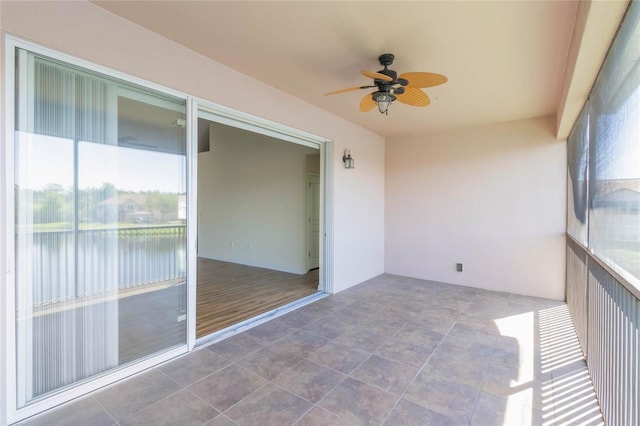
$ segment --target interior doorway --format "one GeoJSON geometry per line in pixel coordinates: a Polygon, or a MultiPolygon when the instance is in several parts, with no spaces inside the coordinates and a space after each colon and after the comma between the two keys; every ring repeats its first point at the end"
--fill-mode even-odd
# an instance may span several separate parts
{"type": "Polygon", "coordinates": [[[321,146],[308,143],[301,144],[279,138],[275,135],[257,132],[218,121],[216,115],[200,110],[198,121],[198,203],[197,212],[198,222],[196,316],[196,338],[200,339],[257,316],[317,293],[323,288],[321,249],[322,195],[321,146]]]}

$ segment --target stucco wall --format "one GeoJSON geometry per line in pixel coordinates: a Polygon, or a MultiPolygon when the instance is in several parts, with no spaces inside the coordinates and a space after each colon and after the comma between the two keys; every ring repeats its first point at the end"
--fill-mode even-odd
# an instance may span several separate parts
{"type": "Polygon", "coordinates": [[[565,276],[566,144],[554,138],[554,120],[549,117],[457,130],[445,133],[419,137],[388,139],[386,151],[386,272],[406,276],[488,289],[556,299],[564,299],[565,276]],[[463,263],[463,272],[456,272],[456,263],[463,263]]]}

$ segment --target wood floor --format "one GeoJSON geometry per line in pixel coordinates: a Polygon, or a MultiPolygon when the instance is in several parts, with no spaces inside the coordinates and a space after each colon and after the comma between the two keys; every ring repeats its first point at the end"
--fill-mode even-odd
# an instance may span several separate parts
{"type": "Polygon", "coordinates": [[[319,278],[317,268],[304,275],[300,275],[202,258],[198,258],[197,284],[196,335],[199,338],[260,314],[292,302],[317,292],[319,278]]]}

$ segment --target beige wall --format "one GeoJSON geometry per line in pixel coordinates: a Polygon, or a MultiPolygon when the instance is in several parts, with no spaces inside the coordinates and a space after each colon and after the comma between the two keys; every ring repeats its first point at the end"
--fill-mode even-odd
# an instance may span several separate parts
{"type": "Polygon", "coordinates": [[[220,124],[210,124],[210,151],[198,154],[198,256],[207,258],[301,274],[306,273],[306,171],[318,171],[320,158],[315,149],[220,124]],[[308,161],[311,156],[317,161],[308,161]]]}
{"type": "Polygon", "coordinates": [[[564,299],[565,251],[566,144],[554,138],[554,120],[549,117],[458,130],[446,133],[420,137],[388,139],[386,150],[386,272],[418,278],[555,299],[564,299]],[[463,272],[456,272],[456,263],[463,263],[463,272]]]}

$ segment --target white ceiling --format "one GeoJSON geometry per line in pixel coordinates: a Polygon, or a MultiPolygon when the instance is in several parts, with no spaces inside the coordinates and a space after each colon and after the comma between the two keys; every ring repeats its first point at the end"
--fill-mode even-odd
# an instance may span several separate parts
{"type": "Polygon", "coordinates": [[[97,5],[245,74],[384,136],[421,134],[454,128],[556,114],[559,106],[569,45],[576,14],[577,1],[382,1],[331,2],[327,1],[94,1],[97,5]],[[444,74],[450,79],[445,85],[424,89],[432,100],[431,106],[420,108],[394,102],[387,117],[374,110],[362,114],[358,108],[360,100],[367,92],[361,90],[330,96],[322,96],[327,92],[351,86],[369,84],[369,80],[359,74],[360,70],[379,70],[378,55],[389,52],[396,55],[392,68],[399,72],[424,71],[444,74]]]}

